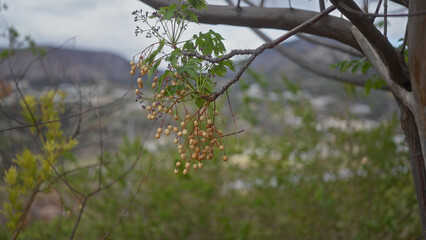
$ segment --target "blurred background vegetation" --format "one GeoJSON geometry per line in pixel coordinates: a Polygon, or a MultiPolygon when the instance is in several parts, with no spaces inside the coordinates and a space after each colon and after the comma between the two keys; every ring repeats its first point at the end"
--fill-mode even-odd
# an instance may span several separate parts
{"type": "MultiPolygon", "coordinates": [[[[23,97],[16,86],[22,86],[21,93],[40,95],[50,89],[81,88],[79,101],[68,91],[62,116],[76,116],[60,121],[65,136],[74,136],[79,143],[73,150],[62,154],[55,165],[59,174],[53,174],[43,182],[18,239],[69,239],[81,211],[85,207],[74,239],[100,239],[110,232],[108,239],[328,239],[415,239],[422,236],[416,201],[408,160],[408,151],[392,107],[385,107],[389,96],[384,93],[365,96],[363,90],[319,80],[312,86],[314,77],[301,71],[288,77],[276,72],[263,72],[255,68],[229,93],[234,115],[230,113],[227,100],[223,99],[218,104],[223,111],[224,122],[230,132],[245,130],[241,134],[230,136],[226,142],[228,162],[218,159],[208,160],[200,170],[192,171],[186,176],[173,174],[174,164],[180,159],[171,139],[155,141],[150,130],[159,127],[149,123],[132,94],[128,94],[129,83],[89,81],[61,87],[59,83],[43,85],[39,80],[36,85],[5,75],[1,76],[2,101],[0,123],[2,130],[27,122],[22,116],[19,100],[23,97]],[[101,91],[97,99],[111,96],[119,87],[123,95],[100,107],[88,98],[91,86],[96,91],[105,86],[110,88],[101,91]],[[350,108],[359,102],[375,107],[368,116],[354,114],[350,108]],[[319,107],[317,95],[328,92],[334,99],[328,108],[319,107]],[[69,184],[84,193],[94,192],[82,207],[82,197],[70,189],[69,184]],[[106,187],[96,193],[100,181],[106,187]],[[238,130],[232,120],[235,116],[238,130]]],[[[26,147],[36,153],[40,151],[28,128],[0,132],[1,179],[0,202],[7,202],[4,172],[17,163],[12,160],[26,147]]],[[[22,53],[33,52],[34,59],[51,54],[50,50],[39,52],[30,38],[25,38],[22,45],[12,44],[10,48],[2,51],[1,67],[22,53]]],[[[6,227],[6,218],[0,217],[0,239],[11,239],[11,232],[6,227]]]]}

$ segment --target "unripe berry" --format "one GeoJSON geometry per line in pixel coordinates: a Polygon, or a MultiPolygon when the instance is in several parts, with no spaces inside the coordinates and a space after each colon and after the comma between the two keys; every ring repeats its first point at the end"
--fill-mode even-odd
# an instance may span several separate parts
{"type": "Polygon", "coordinates": [[[222,145],[220,145],[219,148],[220,150],[224,150],[224,146],[222,145]]]}
{"type": "Polygon", "coordinates": [[[197,159],[197,157],[198,157],[196,153],[193,153],[191,157],[193,158],[191,159],[197,159]]]}
{"type": "Polygon", "coordinates": [[[211,119],[208,119],[207,122],[207,124],[211,125],[213,122],[211,119]]]}
{"type": "Polygon", "coordinates": [[[154,75],[153,82],[157,82],[158,80],[158,78],[159,77],[155,76],[154,75]]]}
{"type": "Polygon", "coordinates": [[[185,129],[182,131],[183,135],[186,135],[187,133],[187,129],[185,129]]]}
{"type": "Polygon", "coordinates": [[[178,132],[178,128],[176,127],[174,127],[173,130],[174,132],[178,132]]]}
{"type": "Polygon", "coordinates": [[[182,121],[180,124],[181,127],[183,128],[185,126],[185,122],[182,121]]]}
{"type": "Polygon", "coordinates": [[[190,168],[190,163],[188,162],[186,162],[185,167],[186,169],[190,168]]]}
{"type": "Polygon", "coordinates": [[[204,121],[205,117],[204,116],[200,116],[199,120],[202,121],[204,121]]]}
{"type": "Polygon", "coordinates": [[[176,167],[180,167],[181,166],[181,162],[179,161],[177,162],[176,163],[176,167]]]}
{"type": "Polygon", "coordinates": [[[155,83],[156,82],[152,83],[151,87],[152,85],[152,88],[154,88],[158,85],[155,83]]]}
{"type": "Polygon", "coordinates": [[[168,125],[167,129],[168,128],[170,130],[174,129],[173,128],[173,126],[172,125],[168,125]]]}
{"type": "Polygon", "coordinates": [[[131,76],[135,75],[135,71],[131,70],[130,71],[130,75],[133,75],[131,76]]]}
{"type": "Polygon", "coordinates": [[[140,90],[139,89],[135,89],[135,93],[137,96],[140,92],[140,90]]]}
{"type": "Polygon", "coordinates": [[[228,159],[229,158],[225,155],[224,157],[223,155],[223,161],[227,161],[228,159]]]}
{"type": "Polygon", "coordinates": [[[183,173],[185,176],[188,172],[188,170],[186,169],[185,170],[184,168],[183,173]]]}
{"type": "Polygon", "coordinates": [[[162,132],[162,128],[158,128],[157,131],[157,133],[161,134],[162,132]]]}
{"type": "Polygon", "coordinates": [[[137,81],[138,86],[139,84],[143,84],[143,79],[142,78],[138,78],[137,81]]]}
{"type": "Polygon", "coordinates": [[[155,136],[156,139],[159,139],[160,138],[160,134],[158,132],[155,136]]]}
{"type": "Polygon", "coordinates": [[[169,129],[165,129],[165,133],[167,136],[170,135],[170,130],[169,129]]]}
{"type": "Polygon", "coordinates": [[[196,170],[198,169],[198,165],[197,164],[193,164],[193,169],[196,170]]]}
{"type": "Polygon", "coordinates": [[[174,174],[178,174],[179,173],[178,169],[174,169],[174,174]]]}
{"type": "MultiPolygon", "coordinates": [[[[179,118],[179,116],[178,115],[174,115],[174,120],[178,120],[179,118]]],[[[171,110],[171,109],[170,108],[170,110],[171,110]]]]}
{"type": "Polygon", "coordinates": [[[180,131],[176,134],[179,136],[182,136],[182,131],[180,131]]]}
{"type": "Polygon", "coordinates": [[[130,66],[134,66],[135,64],[135,62],[133,60],[130,62],[130,66]]]}
{"type": "Polygon", "coordinates": [[[177,144],[178,143],[178,139],[176,137],[174,140],[174,144],[177,144]]]}
{"type": "Polygon", "coordinates": [[[187,157],[186,156],[185,154],[181,154],[180,158],[181,156],[181,160],[183,160],[187,157]]]}
{"type": "Polygon", "coordinates": [[[198,163],[198,167],[199,169],[203,168],[203,163],[199,162],[201,163],[198,163]]]}
{"type": "Polygon", "coordinates": [[[193,124],[194,127],[197,127],[198,125],[198,121],[194,121],[193,124]]]}

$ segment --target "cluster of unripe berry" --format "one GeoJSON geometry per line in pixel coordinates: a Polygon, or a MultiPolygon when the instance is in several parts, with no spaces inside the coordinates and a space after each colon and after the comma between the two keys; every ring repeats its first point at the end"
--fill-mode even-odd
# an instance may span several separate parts
{"type": "Polygon", "coordinates": [[[207,102],[192,113],[190,113],[190,107],[186,105],[189,100],[193,100],[193,96],[198,94],[193,87],[189,85],[185,74],[172,73],[170,70],[166,76],[161,76],[161,81],[160,83],[157,74],[153,77],[151,86],[153,90],[153,97],[145,97],[141,91],[144,86],[143,77],[150,71],[150,67],[143,64],[142,57],[136,65],[134,61],[130,62],[131,69],[130,74],[135,75],[137,69],[141,69],[137,81],[138,88],[135,91],[138,100],[143,104],[142,108],[148,112],[147,117],[148,120],[160,120],[161,124],[155,135],[155,139],[160,139],[162,135],[170,136],[174,136],[174,142],[177,146],[178,151],[180,155],[180,160],[176,162],[175,174],[182,172],[185,176],[189,172],[191,168],[195,170],[203,168],[203,161],[213,159],[217,152],[222,152],[221,156],[223,161],[227,161],[228,157],[225,154],[225,148],[223,143],[227,136],[223,134],[222,130],[218,129],[216,124],[219,112],[207,102]],[[181,113],[178,112],[181,108],[181,113]]]}

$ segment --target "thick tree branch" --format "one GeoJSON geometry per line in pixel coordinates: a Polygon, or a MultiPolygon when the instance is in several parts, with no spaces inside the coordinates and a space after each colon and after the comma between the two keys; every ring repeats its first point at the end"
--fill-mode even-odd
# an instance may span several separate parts
{"type": "MultiPolygon", "coordinates": [[[[238,26],[243,26],[257,28],[268,28],[290,30],[316,16],[318,12],[303,10],[283,8],[242,7],[238,9],[234,7],[210,5],[208,5],[207,10],[199,11],[193,10],[199,17],[199,23],[218,24],[222,24],[238,26]]],[[[321,20],[314,24],[303,29],[303,32],[333,39],[348,45],[356,49],[361,50],[351,33],[350,29],[352,25],[350,22],[341,18],[332,16],[324,16],[321,20]]],[[[168,1],[166,0],[140,0],[153,8],[157,9],[177,2],[177,0],[168,1]]]]}
{"type": "Polygon", "coordinates": [[[362,53],[355,49],[346,45],[333,42],[329,40],[320,38],[321,37],[310,36],[306,34],[297,34],[298,37],[306,41],[312,42],[312,43],[326,47],[335,50],[345,53],[349,54],[356,57],[365,57],[362,53]]]}

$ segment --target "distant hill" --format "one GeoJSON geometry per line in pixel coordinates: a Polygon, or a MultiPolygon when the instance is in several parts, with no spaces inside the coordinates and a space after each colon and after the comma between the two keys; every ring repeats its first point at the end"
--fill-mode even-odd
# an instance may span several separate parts
{"type": "Polygon", "coordinates": [[[48,54],[35,61],[36,57],[29,51],[25,50],[21,51],[15,56],[9,59],[13,68],[13,76],[7,61],[0,62],[0,77],[4,79],[10,79],[14,76],[22,76],[25,71],[24,78],[29,81],[32,85],[42,85],[51,84],[58,81],[65,82],[89,82],[108,81],[128,83],[129,79],[129,61],[115,54],[104,52],[100,52],[61,48],[55,49],[51,47],[46,48],[48,54]]]}

